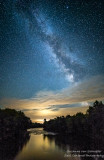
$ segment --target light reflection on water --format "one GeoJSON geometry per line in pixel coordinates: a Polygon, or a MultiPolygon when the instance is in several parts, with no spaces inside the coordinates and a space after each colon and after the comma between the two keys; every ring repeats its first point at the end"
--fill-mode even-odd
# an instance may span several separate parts
{"type": "MultiPolygon", "coordinates": [[[[16,156],[15,160],[65,160],[69,159],[67,160],[72,160],[72,158],[66,158],[64,157],[65,153],[66,153],[64,149],[61,148],[57,145],[56,144],[53,135],[52,138],[50,134],[50,136],[51,138],[48,137],[43,135],[44,133],[45,132],[41,129],[33,129],[29,132],[31,132],[31,136],[29,141],[26,146],[25,145],[20,153],[16,156]]],[[[73,160],[81,160],[78,157],[77,158],[73,158],[73,160]]],[[[67,148],[69,149],[68,145],[67,148]]]]}
{"type": "Polygon", "coordinates": [[[85,157],[81,158],[77,156],[76,157],[72,157],[76,155],[71,151],[80,151],[97,150],[101,147],[100,143],[93,143],[87,138],[83,138],[81,137],[79,138],[75,136],[75,137],[68,137],[60,135],[54,135],[53,133],[45,132],[42,128],[38,128],[36,129],[32,129],[28,130],[28,131],[30,135],[19,137],[17,137],[17,139],[12,138],[7,141],[2,141],[2,143],[0,145],[0,160],[104,160],[100,158],[102,157],[96,158],[89,157],[91,158],[85,157]],[[69,156],[65,158],[65,154],[69,156]]]}
{"type": "Polygon", "coordinates": [[[42,135],[34,135],[32,134],[29,142],[22,150],[17,156],[15,159],[16,160],[34,160],[32,159],[36,160],[34,159],[39,160],[50,160],[57,159],[62,160],[63,155],[64,155],[63,151],[59,150],[59,148],[55,146],[54,140],[51,144],[48,139],[47,137],[45,140],[44,140],[42,135]]]}

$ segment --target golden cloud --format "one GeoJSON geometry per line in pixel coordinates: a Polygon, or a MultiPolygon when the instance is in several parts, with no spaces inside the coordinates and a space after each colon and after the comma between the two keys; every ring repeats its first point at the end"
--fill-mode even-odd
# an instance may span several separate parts
{"type": "Polygon", "coordinates": [[[85,112],[85,111],[88,107],[88,103],[86,102],[91,102],[96,100],[103,100],[104,98],[104,76],[96,76],[89,79],[85,80],[79,83],[76,83],[72,85],[74,86],[58,91],[55,92],[51,91],[42,91],[38,92],[35,96],[29,99],[12,99],[14,98],[8,99],[1,99],[0,104],[2,106],[5,108],[15,108],[16,110],[20,110],[24,111],[26,115],[30,116],[32,120],[48,118],[48,119],[52,118],[56,116],[69,114],[73,114],[80,111],[85,112]],[[49,107],[51,107],[56,108],[53,110],[49,109],[49,107]],[[76,107],[73,107],[72,104],[76,104],[76,107]],[[82,104],[79,106],[80,105],[77,106],[78,103],[82,104]],[[65,105],[64,106],[64,107],[61,106],[65,105]]]}

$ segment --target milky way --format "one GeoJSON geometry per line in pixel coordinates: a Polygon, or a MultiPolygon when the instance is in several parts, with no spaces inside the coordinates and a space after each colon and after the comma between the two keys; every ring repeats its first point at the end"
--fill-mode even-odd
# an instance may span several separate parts
{"type": "Polygon", "coordinates": [[[1,86],[1,97],[17,97],[24,98],[32,96],[41,90],[59,90],[72,85],[93,76],[102,75],[104,74],[104,47],[103,35],[104,31],[103,10],[104,5],[101,0],[97,1],[91,0],[90,2],[81,0],[79,1],[75,0],[75,1],[58,0],[56,3],[54,0],[49,1],[47,0],[42,1],[40,0],[16,0],[14,1],[11,0],[7,1],[1,1],[1,32],[2,30],[1,39],[1,46],[0,63],[1,67],[0,70],[1,76],[0,80],[1,86]]]}
{"type": "MultiPolygon", "coordinates": [[[[43,15],[43,14],[39,12],[39,9],[34,9],[34,5],[32,3],[32,7],[27,7],[25,11],[20,8],[20,12],[21,10],[25,15],[27,19],[28,17],[29,22],[34,30],[33,31],[33,35],[35,31],[36,32],[37,32],[39,37],[41,41],[45,42],[46,45],[44,46],[50,48],[51,51],[48,52],[52,52],[52,57],[54,57],[54,61],[58,64],[61,69],[65,74],[67,79],[69,82],[73,82],[75,78],[77,81],[77,79],[79,75],[79,71],[81,76],[85,71],[84,71],[84,67],[79,63],[76,61],[72,60],[69,54],[66,50],[61,47],[65,45],[64,44],[56,34],[51,30],[51,27],[48,23],[47,25],[47,20],[43,15]]],[[[22,1],[22,5],[19,1],[18,7],[19,5],[20,7],[24,4],[22,1]]]]}
{"type": "Polygon", "coordinates": [[[91,105],[96,99],[104,101],[104,4],[103,0],[27,0],[1,0],[0,3],[0,108],[6,108],[4,107],[14,108],[18,110],[21,110],[34,121],[41,121],[45,118],[53,118],[57,116],[69,114],[74,114],[77,112],[85,112],[89,105],[91,105]]]}

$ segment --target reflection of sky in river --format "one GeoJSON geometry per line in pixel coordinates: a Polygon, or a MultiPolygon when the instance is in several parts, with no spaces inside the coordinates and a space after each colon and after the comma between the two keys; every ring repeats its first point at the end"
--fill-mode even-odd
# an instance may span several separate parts
{"type": "MultiPolygon", "coordinates": [[[[83,139],[83,137],[81,137],[78,139],[77,139],[74,137],[68,137],[60,135],[58,135],[54,136],[50,134],[48,136],[44,135],[46,134],[46,132],[39,128],[40,129],[30,129],[29,131],[31,134],[30,140],[28,142],[22,149],[18,154],[15,159],[16,160],[80,160],[82,159],[78,156],[75,155],[80,155],[84,153],[77,153],[80,151],[85,151],[84,155],[87,154],[88,154],[88,149],[89,151],[96,150],[94,151],[98,150],[98,148],[94,148],[94,144],[92,144],[88,142],[90,140],[86,139],[83,139]],[[75,152],[76,151],[78,152],[75,152]]],[[[87,160],[91,160],[88,158],[87,156],[87,160]]],[[[93,152],[93,154],[91,153],[92,155],[96,153],[93,152]]],[[[97,158],[93,159],[94,160],[97,158]]]]}

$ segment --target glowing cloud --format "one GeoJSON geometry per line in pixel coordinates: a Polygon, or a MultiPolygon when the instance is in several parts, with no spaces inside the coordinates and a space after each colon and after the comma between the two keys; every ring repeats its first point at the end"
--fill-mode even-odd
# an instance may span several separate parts
{"type": "Polygon", "coordinates": [[[38,92],[35,96],[30,99],[22,99],[24,100],[16,99],[3,99],[0,101],[0,105],[1,105],[4,107],[14,108],[18,110],[22,110],[23,111],[33,119],[41,119],[45,117],[47,118],[51,118],[61,114],[73,114],[79,111],[85,112],[89,105],[89,102],[95,101],[96,99],[99,100],[103,100],[104,98],[104,76],[97,76],[87,80],[86,80],[73,86],[56,92],[48,91],[42,91],[38,92]]]}

